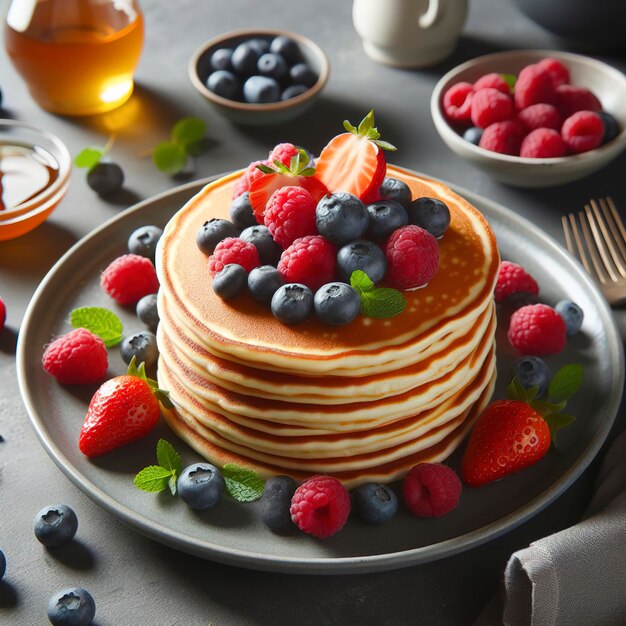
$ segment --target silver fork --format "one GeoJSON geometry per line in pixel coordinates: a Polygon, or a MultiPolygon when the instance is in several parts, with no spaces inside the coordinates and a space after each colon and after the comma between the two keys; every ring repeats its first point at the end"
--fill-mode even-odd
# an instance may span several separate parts
{"type": "Polygon", "coordinates": [[[610,304],[615,305],[626,302],[626,230],[620,218],[612,199],[609,197],[591,201],[576,215],[572,213],[562,216],[562,224],[568,249],[571,254],[578,257],[589,274],[597,281],[602,292],[610,304]]]}

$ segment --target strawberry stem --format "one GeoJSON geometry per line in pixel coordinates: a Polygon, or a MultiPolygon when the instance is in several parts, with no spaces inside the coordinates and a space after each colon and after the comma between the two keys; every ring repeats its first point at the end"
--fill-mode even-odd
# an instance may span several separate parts
{"type": "Polygon", "coordinates": [[[273,167],[264,164],[260,164],[255,167],[265,174],[283,174],[291,176],[313,176],[315,173],[315,164],[311,160],[307,152],[299,147],[297,153],[291,157],[289,166],[287,166],[279,160],[274,160],[273,167]]]}
{"type": "Polygon", "coordinates": [[[146,382],[159,402],[168,409],[175,408],[169,397],[169,391],[164,390],[159,388],[156,380],[147,377],[145,370],[145,363],[141,362],[138,367],[136,356],[133,356],[127,370],[127,375],[137,377],[146,382]]]}
{"type": "Polygon", "coordinates": [[[374,110],[372,109],[363,119],[359,124],[358,128],[352,125],[348,120],[344,120],[343,125],[345,130],[359,137],[362,137],[378,146],[379,148],[390,151],[394,151],[398,149],[387,141],[380,140],[381,135],[377,128],[373,125],[375,124],[374,110]]]}

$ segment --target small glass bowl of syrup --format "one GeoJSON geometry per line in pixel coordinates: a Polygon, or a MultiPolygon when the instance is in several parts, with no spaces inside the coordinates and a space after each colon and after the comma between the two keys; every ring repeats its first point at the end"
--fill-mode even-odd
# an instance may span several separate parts
{"type": "Polygon", "coordinates": [[[12,120],[0,120],[0,241],[15,238],[33,229],[47,219],[64,195],[68,187],[71,168],[71,157],[66,147],[55,135],[35,127],[12,120]]]}

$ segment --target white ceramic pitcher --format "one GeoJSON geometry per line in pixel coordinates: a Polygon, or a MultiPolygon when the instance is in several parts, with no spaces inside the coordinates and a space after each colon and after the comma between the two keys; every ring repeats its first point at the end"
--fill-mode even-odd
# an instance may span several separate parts
{"type": "Polygon", "coordinates": [[[362,39],[365,51],[375,61],[402,67],[425,67],[441,61],[453,51],[467,15],[467,0],[353,0],[353,23],[357,32],[362,39]]]}

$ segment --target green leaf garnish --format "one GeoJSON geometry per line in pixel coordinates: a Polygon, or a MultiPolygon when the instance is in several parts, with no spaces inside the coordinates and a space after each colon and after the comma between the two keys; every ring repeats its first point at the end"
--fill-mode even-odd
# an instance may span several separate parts
{"type": "Polygon", "coordinates": [[[75,158],[73,163],[80,168],[86,168],[90,170],[97,165],[104,154],[104,149],[93,147],[83,149],[75,158]]]}
{"type": "Polygon", "coordinates": [[[263,492],[265,482],[261,476],[252,470],[232,463],[226,463],[222,469],[222,474],[224,478],[227,493],[236,500],[242,502],[251,502],[260,498],[263,492]]]}
{"type": "Polygon", "coordinates": [[[192,144],[199,142],[205,136],[206,130],[206,124],[202,119],[193,117],[188,117],[180,120],[175,123],[172,129],[171,136],[172,141],[186,147],[192,144]]]}
{"type": "Polygon", "coordinates": [[[123,326],[121,321],[115,313],[105,308],[99,307],[82,307],[73,310],[70,315],[70,319],[71,325],[75,328],[85,328],[101,338],[107,347],[112,347],[121,342],[122,338],[123,326]]]}
{"type": "Polygon", "coordinates": [[[161,171],[172,175],[178,173],[184,169],[187,163],[187,153],[184,146],[170,141],[166,141],[157,145],[152,152],[152,159],[157,168],[161,171]]]}
{"type": "Polygon", "coordinates": [[[567,401],[573,396],[583,383],[584,375],[583,367],[578,364],[570,364],[564,366],[557,371],[550,383],[548,390],[548,397],[551,402],[556,402],[567,401]]]}
{"type": "Polygon", "coordinates": [[[178,174],[186,167],[189,157],[197,156],[203,152],[206,147],[205,137],[206,129],[206,124],[202,119],[194,117],[186,117],[177,121],[172,128],[170,135],[170,140],[159,143],[152,151],[152,161],[160,171],[172,175],[178,174]]]}
{"type": "Polygon", "coordinates": [[[180,455],[169,442],[163,439],[159,439],[157,446],[157,460],[160,466],[167,469],[171,472],[180,473],[181,467],[181,459],[180,455]]]}
{"type": "Polygon", "coordinates": [[[508,85],[512,93],[514,90],[516,84],[517,78],[515,75],[511,74],[499,74],[508,85]]]}
{"type": "Polygon", "coordinates": [[[353,288],[358,293],[361,300],[361,314],[366,317],[377,319],[384,319],[392,317],[402,312],[406,307],[406,300],[400,291],[392,288],[376,288],[374,283],[366,273],[361,270],[356,270],[351,274],[350,283],[353,288]]]}
{"type": "Polygon", "coordinates": [[[374,110],[373,109],[362,119],[357,128],[348,121],[344,119],[343,126],[346,131],[358,136],[362,137],[370,141],[382,149],[390,151],[395,151],[397,148],[388,142],[380,140],[381,134],[375,126],[374,110]]]}
{"type": "Polygon", "coordinates": [[[160,465],[152,465],[147,467],[142,470],[135,476],[133,481],[136,487],[144,491],[153,493],[162,491],[169,487],[171,494],[176,495],[176,482],[181,470],[181,461],[180,456],[170,443],[163,439],[159,439],[157,443],[157,460],[160,465]]]}

